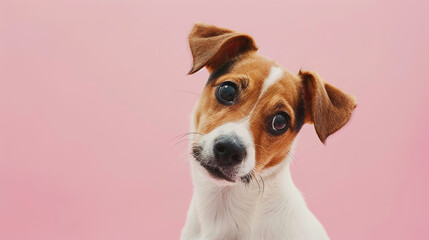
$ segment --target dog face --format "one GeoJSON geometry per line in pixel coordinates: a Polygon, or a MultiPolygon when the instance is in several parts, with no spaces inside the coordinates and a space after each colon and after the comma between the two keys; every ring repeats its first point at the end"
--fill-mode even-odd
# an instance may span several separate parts
{"type": "Polygon", "coordinates": [[[277,165],[285,159],[290,152],[293,141],[304,123],[313,123],[321,141],[325,142],[327,137],[338,130],[347,123],[356,105],[354,98],[340,90],[324,82],[315,72],[300,72],[296,75],[289,72],[274,62],[256,53],[257,48],[251,36],[210,25],[196,24],[189,37],[190,46],[194,61],[190,75],[205,66],[211,74],[194,112],[193,121],[194,132],[199,133],[192,143],[193,156],[204,172],[216,182],[221,184],[230,183],[249,182],[254,173],[277,165]]]}

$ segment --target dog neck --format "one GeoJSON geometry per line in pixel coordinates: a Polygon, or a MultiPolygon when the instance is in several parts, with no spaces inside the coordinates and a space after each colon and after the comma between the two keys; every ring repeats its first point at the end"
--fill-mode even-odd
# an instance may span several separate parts
{"type": "Polygon", "coordinates": [[[292,180],[289,165],[289,159],[285,159],[282,163],[275,167],[264,171],[259,175],[255,175],[249,184],[240,183],[235,185],[219,186],[202,173],[198,168],[198,164],[192,164],[192,172],[194,187],[194,195],[193,204],[195,204],[197,214],[202,230],[210,236],[222,234],[228,234],[219,239],[235,239],[236,236],[246,236],[259,225],[258,219],[263,219],[263,216],[272,212],[284,211],[286,214],[303,202],[302,197],[292,180]]]}

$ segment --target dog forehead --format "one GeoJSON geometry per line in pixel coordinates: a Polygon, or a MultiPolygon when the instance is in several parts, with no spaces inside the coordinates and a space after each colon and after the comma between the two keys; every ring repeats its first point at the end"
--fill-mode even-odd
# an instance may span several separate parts
{"type": "Polygon", "coordinates": [[[251,78],[252,81],[262,84],[269,74],[272,67],[277,65],[275,62],[257,54],[251,54],[235,62],[232,67],[230,71],[233,73],[244,74],[251,78]]]}
{"type": "Polygon", "coordinates": [[[253,91],[258,95],[260,100],[270,98],[275,95],[282,98],[291,104],[295,104],[298,93],[300,81],[298,77],[285,69],[274,61],[257,54],[253,54],[241,60],[234,64],[230,71],[232,73],[244,74],[250,78],[250,80],[254,85],[253,91]]]}

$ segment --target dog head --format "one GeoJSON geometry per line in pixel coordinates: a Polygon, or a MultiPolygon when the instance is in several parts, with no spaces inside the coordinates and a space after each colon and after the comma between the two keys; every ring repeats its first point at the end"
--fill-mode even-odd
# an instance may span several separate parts
{"type": "Polygon", "coordinates": [[[324,144],[327,137],[343,127],[348,121],[356,105],[353,97],[325,82],[315,72],[301,71],[296,75],[289,72],[275,62],[257,54],[257,47],[253,39],[249,35],[205,24],[196,24],[188,37],[193,59],[193,65],[189,74],[193,74],[205,66],[210,74],[210,76],[193,114],[193,127],[195,132],[199,133],[192,143],[192,149],[195,160],[210,178],[221,184],[248,183],[253,174],[275,166],[285,160],[290,151],[294,140],[304,123],[314,124],[318,136],[324,144]]]}

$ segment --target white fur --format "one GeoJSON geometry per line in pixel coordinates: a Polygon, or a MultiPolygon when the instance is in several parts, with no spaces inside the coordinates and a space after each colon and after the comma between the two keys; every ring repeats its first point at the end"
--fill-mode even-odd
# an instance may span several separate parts
{"type": "Polygon", "coordinates": [[[276,66],[272,66],[269,74],[264,80],[263,86],[256,103],[248,116],[249,117],[250,117],[261,99],[263,95],[267,90],[267,89],[278,81],[280,80],[284,73],[284,72],[280,67],[276,66]]]}
{"type": "Polygon", "coordinates": [[[270,74],[269,75],[264,81],[263,87],[261,92],[260,97],[261,97],[266,90],[275,83],[280,80],[284,72],[281,68],[276,66],[272,66],[270,70],[270,74]]]}
{"type": "Polygon", "coordinates": [[[191,170],[194,186],[194,193],[188,213],[186,222],[181,235],[181,240],[310,240],[322,240],[329,239],[323,227],[307,207],[301,194],[294,184],[291,178],[288,161],[284,160],[271,174],[267,170],[263,175],[264,183],[258,178],[259,182],[253,181],[247,186],[243,184],[239,184],[228,186],[220,186],[205,176],[199,168],[199,164],[195,161],[191,161],[191,170]],[[264,184],[264,189],[262,192],[262,184],[264,184]]]}
{"type": "MultiPolygon", "coordinates": [[[[255,164],[255,149],[252,135],[249,128],[248,116],[240,122],[223,124],[199,139],[199,143],[203,145],[203,155],[211,157],[214,139],[221,135],[236,134],[246,147],[247,155],[243,162],[236,167],[237,176],[235,184],[224,180],[218,180],[211,177],[205,169],[195,160],[191,159],[191,171],[194,187],[194,192],[188,212],[186,222],[181,234],[181,240],[325,240],[329,238],[323,227],[308,208],[300,192],[293,183],[290,173],[288,157],[277,166],[265,170],[247,185],[240,181],[239,177],[251,171],[255,164]]],[[[269,75],[265,80],[260,96],[272,85],[280,79],[284,72],[281,68],[273,66],[269,75]]],[[[192,123],[191,129],[195,128],[192,123]]]]}

